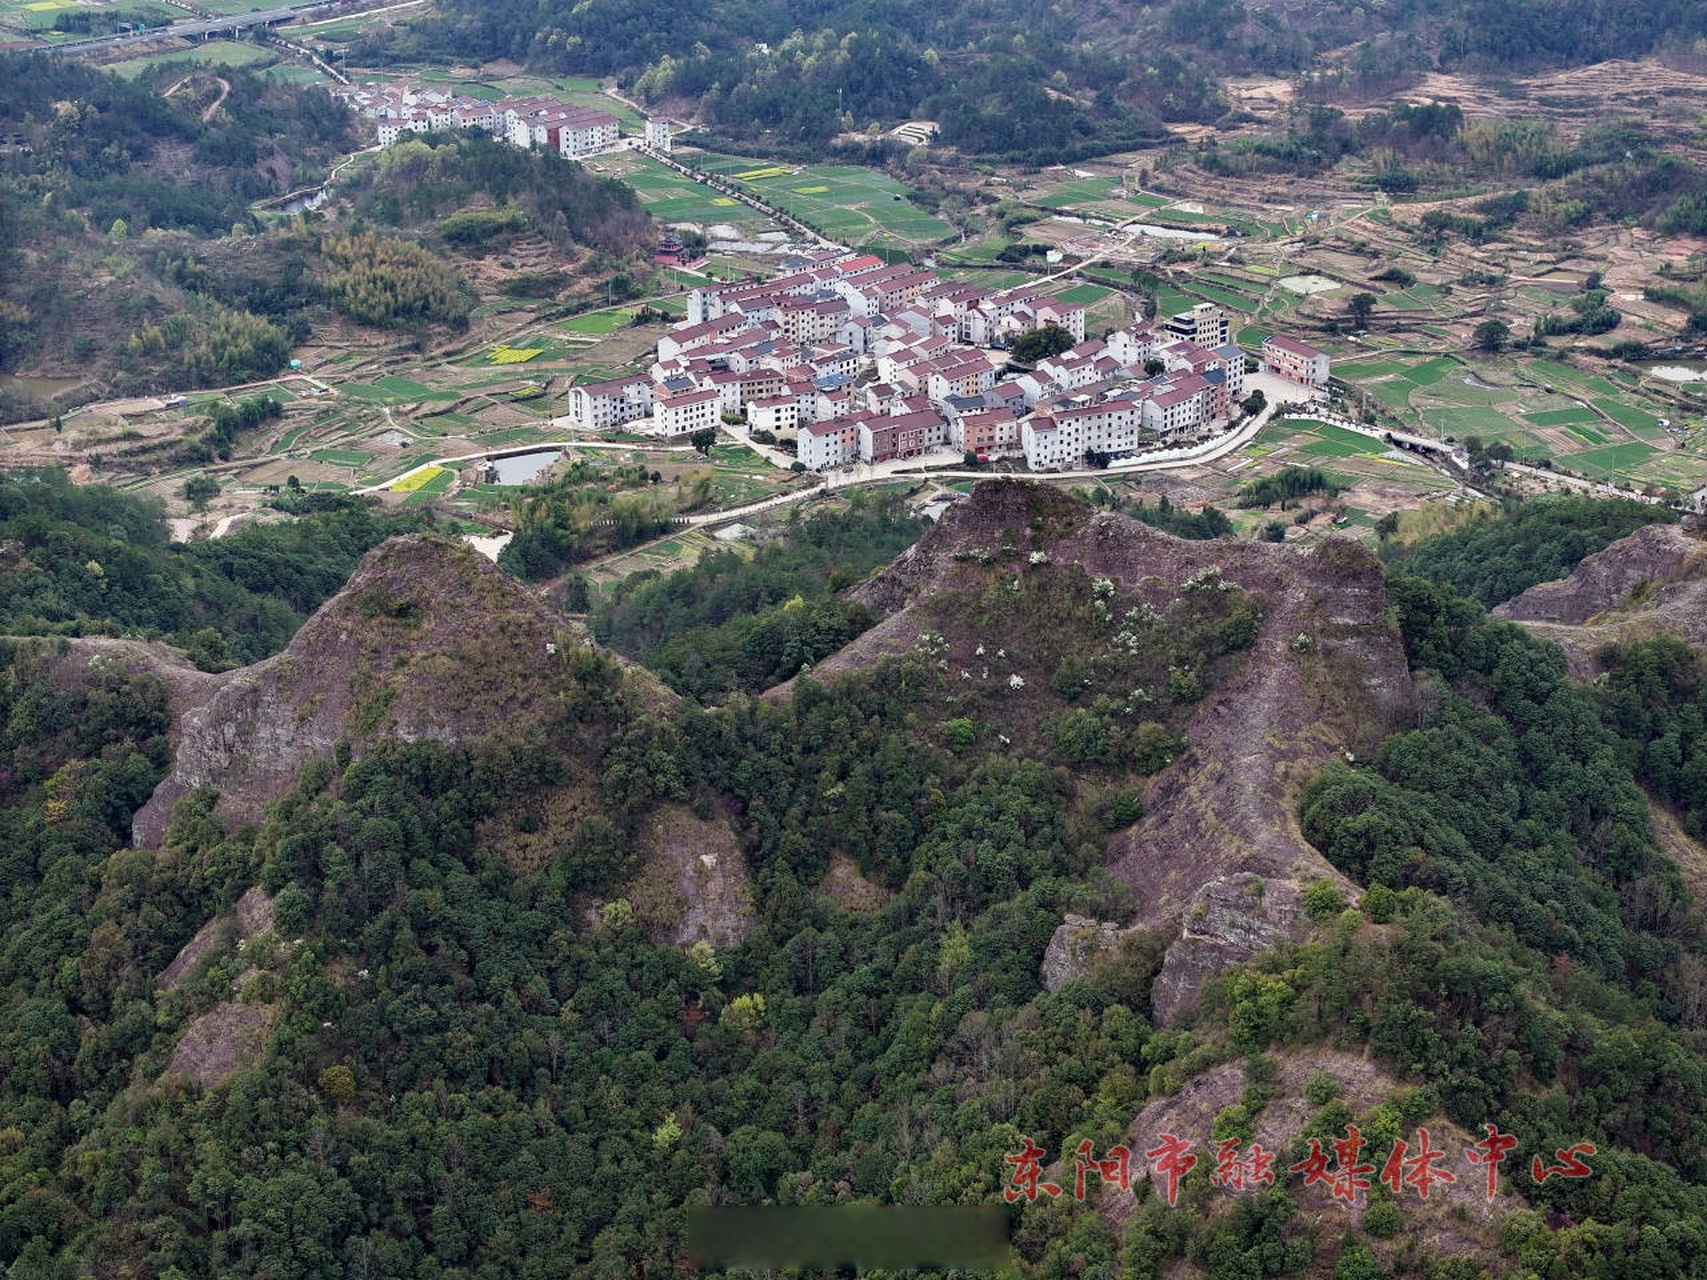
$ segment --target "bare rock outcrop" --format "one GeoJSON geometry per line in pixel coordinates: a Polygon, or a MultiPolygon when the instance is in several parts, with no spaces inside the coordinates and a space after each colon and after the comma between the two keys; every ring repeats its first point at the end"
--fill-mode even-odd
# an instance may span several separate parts
{"type": "MultiPolygon", "coordinates": [[[[1254,1144],[1271,1153],[1285,1153],[1309,1127],[1316,1109],[1305,1100],[1306,1083],[1317,1077],[1332,1078],[1341,1100],[1355,1114],[1366,1113],[1401,1092],[1404,1085],[1365,1057],[1314,1047],[1271,1055],[1275,1076],[1268,1084],[1274,1098],[1256,1116],[1248,1142],[1240,1142],[1241,1155],[1249,1156],[1254,1144]]],[[[1138,1113],[1127,1137],[1128,1148],[1142,1155],[1165,1133],[1190,1141],[1198,1159],[1213,1169],[1216,1157],[1210,1134],[1221,1110],[1241,1103],[1249,1083],[1242,1065],[1234,1061],[1211,1067],[1192,1076],[1178,1091],[1151,1098],[1138,1113]]],[[[1481,1252],[1490,1247],[1485,1233],[1498,1221],[1499,1209],[1475,1191],[1476,1183],[1460,1169],[1458,1185],[1439,1189],[1428,1203],[1407,1194],[1407,1223],[1442,1247],[1458,1252],[1481,1252]]],[[[1278,1156],[1271,1170],[1275,1185],[1289,1183],[1304,1213],[1332,1213],[1334,1222],[1359,1221],[1370,1200],[1364,1195],[1355,1206],[1333,1198],[1326,1183],[1305,1189],[1278,1156]]],[[[1433,1147],[1449,1150],[1455,1159],[1476,1137],[1439,1115],[1427,1119],[1433,1147]]],[[[1125,1219],[1135,1201],[1130,1195],[1105,1194],[1100,1206],[1115,1220],[1125,1219]]],[[[1163,1181],[1149,1160],[1132,1160],[1133,1182],[1147,1180],[1159,1191],[1163,1181]]],[[[1391,1147],[1371,1143],[1361,1157],[1379,1170],[1391,1147]]],[[[1517,1186],[1502,1184],[1502,1194],[1522,1194],[1517,1186]]],[[[1074,1168],[1069,1152],[1063,1162],[1069,1180],[1074,1168]]]]}
{"type": "Polygon", "coordinates": [[[1598,673],[1597,651],[1608,643],[1622,639],[1648,637],[1661,630],[1674,632],[1692,645],[1707,647],[1707,521],[1691,516],[1676,525],[1647,525],[1599,552],[1584,558],[1568,578],[1537,585],[1491,611],[1494,617],[1516,622],[1565,648],[1574,676],[1587,679],[1598,673]]]}
{"type": "Polygon", "coordinates": [[[1167,1023],[1194,1003],[1208,977],[1288,940],[1300,941],[1309,933],[1309,922],[1302,909],[1300,885],[1290,880],[1267,880],[1249,872],[1214,879],[1199,889],[1185,917],[1179,937],[1169,946],[1150,997],[1157,1022],[1167,1023]]]}
{"type": "MultiPolygon", "coordinates": [[[[226,918],[221,915],[205,923],[157,978],[156,985],[160,990],[173,990],[183,977],[215,944],[226,918]]],[[[234,905],[231,921],[236,937],[243,942],[251,941],[272,926],[273,901],[258,885],[245,892],[234,905]]]]}
{"type": "Polygon", "coordinates": [[[280,1016],[279,1005],[228,1001],[216,1006],[193,1021],[179,1041],[164,1074],[184,1076],[205,1088],[213,1088],[258,1064],[280,1016]]]}
{"type": "Polygon", "coordinates": [[[1647,585],[1659,587],[1699,578],[1707,562],[1707,541],[1703,540],[1700,522],[1693,519],[1677,525],[1647,525],[1601,551],[1584,558],[1568,578],[1539,584],[1492,610],[1493,616],[1516,621],[1538,621],[1580,624],[1622,606],[1636,589],[1647,585]]]}
{"type": "Polygon", "coordinates": [[[1087,975],[1094,959],[1117,950],[1123,937],[1133,931],[1116,923],[1096,920],[1069,912],[1051,938],[1045,953],[1042,966],[1042,981],[1046,990],[1054,991],[1069,982],[1087,975]]]}
{"type": "MultiPolygon", "coordinates": [[[[546,714],[565,683],[564,667],[574,650],[591,642],[582,628],[562,617],[476,552],[450,540],[415,536],[391,540],[369,553],[347,586],[308,621],[284,651],[260,663],[215,677],[178,722],[173,768],[132,823],[138,845],[158,844],[177,799],[199,787],[220,792],[220,813],[231,820],[254,820],[295,785],[304,766],[312,759],[330,759],[341,741],[357,756],[380,737],[469,742],[546,714]]],[[[646,677],[638,677],[659,697],[669,697],[646,677]]]]}
{"type": "Polygon", "coordinates": [[[1142,820],[1110,841],[1105,858],[1111,870],[1135,891],[1139,928],[1179,929],[1204,886],[1248,874],[1294,890],[1267,894],[1244,926],[1224,914],[1217,934],[1182,934],[1167,1008],[1176,1012],[1195,1000],[1204,976],[1295,933],[1296,886],[1320,878],[1344,880],[1303,838],[1295,815],[1302,788],[1329,761],[1365,751],[1412,716],[1414,693],[1399,634],[1388,617],[1383,569],[1373,555],[1357,543],[1332,537],[1308,549],[1254,542],[1184,541],[1117,513],[1095,512],[1058,491],[1023,481],[979,484],[967,501],[955,504],[916,547],[855,591],[860,599],[889,615],[851,645],[818,666],[818,674],[859,667],[915,646],[932,595],[981,578],[980,552],[1019,541],[1044,548],[1051,562],[1076,564],[1160,613],[1206,573],[1236,585],[1260,603],[1264,617],[1245,663],[1198,704],[1185,730],[1190,747],[1150,784],[1142,820]]]}
{"type": "Polygon", "coordinates": [[[737,838],[726,820],[698,818],[683,805],[663,805],[649,817],[639,839],[643,868],[627,893],[650,932],[657,940],[682,945],[703,941],[718,947],[737,946],[747,938],[756,920],[751,877],[737,838]]]}

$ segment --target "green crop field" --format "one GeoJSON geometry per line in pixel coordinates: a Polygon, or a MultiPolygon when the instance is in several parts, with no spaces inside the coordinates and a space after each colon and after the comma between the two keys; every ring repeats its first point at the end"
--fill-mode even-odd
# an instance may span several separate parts
{"type": "Polygon", "coordinates": [[[238,15],[274,7],[268,0],[198,0],[198,7],[207,9],[210,13],[226,15],[238,15]]]}
{"type": "Polygon", "coordinates": [[[375,380],[373,386],[388,395],[408,399],[440,399],[453,400],[459,397],[457,392],[438,390],[412,380],[393,375],[389,375],[375,380]]]}
{"type": "Polygon", "coordinates": [[[1427,310],[1432,306],[1431,302],[1414,296],[1406,292],[1395,292],[1386,295],[1380,299],[1380,304],[1401,311],[1414,311],[1427,310]]]}
{"type": "Polygon", "coordinates": [[[1267,286],[1243,278],[1224,273],[1212,272],[1197,272],[1193,278],[1204,283],[1224,286],[1237,291],[1248,291],[1254,289],[1263,289],[1267,286]]]}
{"type": "Polygon", "coordinates": [[[199,45],[190,50],[135,59],[113,65],[110,70],[128,79],[133,79],[152,67],[194,62],[223,67],[248,67],[278,61],[277,53],[265,47],[236,41],[215,41],[199,45]]]}
{"type": "Polygon", "coordinates": [[[331,84],[331,80],[323,73],[314,68],[285,65],[278,65],[267,69],[263,74],[266,78],[279,83],[298,87],[331,84]]]}
{"type": "Polygon", "coordinates": [[[1388,447],[1382,440],[1327,423],[1306,422],[1304,429],[1324,439],[1352,448],[1361,453],[1384,453],[1388,447]]]}
{"type": "Polygon", "coordinates": [[[1111,176],[1099,176],[1066,182],[1053,188],[1046,194],[1034,200],[1034,204],[1053,209],[1064,209],[1073,208],[1088,202],[1107,200],[1114,189],[1122,185],[1122,178],[1111,176]]]}
{"type": "Polygon", "coordinates": [[[1362,390],[1373,396],[1384,406],[1395,411],[1409,409],[1411,392],[1415,389],[1411,383],[1402,379],[1395,379],[1362,384],[1362,390]]]}
{"type": "Polygon", "coordinates": [[[1342,458],[1358,456],[1368,451],[1360,447],[1330,440],[1310,440],[1298,445],[1298,452],[1315,456],[1338,457],[1342,458]]]}
{"type": "Polygon", "coordinates": [[[1398,361],[1375,359],[1335,364],[1334,372],[1349,381],[1384,378],[1406,373],[1410,366],[1398,361]]]}
{"type": "Polygon", "coordinates": [[[1570,455],[1562,460],[1569,469],[1593,478],[1608,478],[1627,474],[1650,458],[1655,450],[1641,442],[1628,442],[1601,448],[1588,450],[1570,455]]]}
{"type": "MultiPolygon", "coordinates": [[[[76,7],[75,0],[31,0],[30,4],[22,0],[0,0],[0,22],[9,28],[19,31],[51,32],[58,10],[76,7]]],[[[72,38],[68,33],[61,38],[72,38]]]]}
{"type": "Polygon", "coordinates": [[[515,443],[542,443],[550,439],[550,433],[539,427],[531,426],[523,426],[492,432],[481,437],[481,444],[483,448],[515,443]]]}
{"type": "Polygon", "coordinates": [[[1163,287],[1157,291],[1157,316],[1165,317],[1188,310],[1200,300],[1168,287],[1163,287]]]}
{"type": "Polygon", "coordinates": [[[1431,385],[1438,382],[1449,374],[1460,372],[1463,368],[1457,361],[1447,357],[1440,357],[1405,370],[1402,376],[1415,385],[1422,386],[1431,385]]]}
{"type": "Polygon", "coordinates": [[[1654,412],[1638,408],[1619,401],[1607,399],[1596,399],[1592,403],[1608,417],[1623,426],[1633,429],[1657,427],[1656,416],[1654,412]]]}
{"type": "Polygon", "coordinates": [[[727,222],[758,218],[756,212],[727,197],[719,196],[704,185],[681,175],[648,158],[630,153],[600,161],[614,174],[634,188],[650,214],[662,221],[727,222]]]}
{"type": "Polygon", "coordinates": [[[636,313],[632,307],[617,308],[592,312],[573,317],[561,324],[560,328],[570,333],[605,336],[628,324],[636,313]]]}
{"type": "Polygon", "coordinates": [[[970,240],[964,244],[938,255],[939,265],[960,264],[977,264],[994,265],[999,262],[998,254],[1012,241],[1009,236],[997,234],[970,240]]]}
{"type": "Polygon", "coordinates": [[[1361,454],[1380,453],[1387,449],[1383,442],[1330,424],[1308,419],[1285,418],[1265,425],[1245,456],[1259,458],[1273,451],[1273,447],[1287,443],[1300,451],[1347,458],[1361,454]]]}
{"type": "Polygon", "coordinates": [[[438,400],[455,400],[462,394],[456,391],[436,390],[404,378],[384,377],[370,384],[346,383],[339,386],[339,396],[356,402],[393,405],[438,400]]]}
{"type": "Polygon", "coordinates": [[[729,156],[706,156],[700,160],[702,167],[741,184],[763,200],[820,229],[826,235],[855,245],[888,240],[911,246],[933,243],[955,233],[952,227],[910,202],[910,189],[876,170],[850,166],[817,165],[798,168],[729,156]]]}
{"type": "Polygon", "coordinates": [[[281,436],[271,447],[270,452],[279,453],[288,451],[302,435],[312,429],[309,425],[292,428],[281,436]]]}
{"type": "Polygon", "coordinates": [[[1547,385],[1559,385],[1596,395],[1618,395],[1623,389],[1604,378],[1555,361],[1540,360],[1528,363],[1527,370],[1530,377],[1547,385]]]}
{"type": "Polygon", "coordinates": [[[481,81],[470,81],[438,69],[424,69],[412,78],[422,83],[442,86],[459,95],[482,101],[498,101],[515,95],[513,91],[481,81]]]}
{"type": "Polygon", "coordinates": [[[1537,426],[1560,426],[1596,424],[1600,419],[1592,410],[1581,408],[1570,408],[1527,413],[1523,415],[1525,420],[1537,426]]]}
{"type": "Polygon", "coordinates": [[[478,419],[459,413],[447,413],[417,419],[414,424],[416,431],[437,436],[466,434],[481,429],[482,425],[478,419]]]}
{"type": "Polygon", "coordinates": [[[431,460],[431,454],[425,449],[411,449],[404,452],[389,461],[386,467],[367,474],[361,477],[358,483],[363,486],[376,485],[387,485],[421,465],[431,460]]]}
{"type": "Polygon", "coordinates": [[[1193,285],[1194,292],[1203,298],[1232,310],[1245,313],[1254,313],[1259,303],[1253,298],[1229,290],[1212,287],[1193,285]]]}
{"type": "Polygon", "coordinates": [[[1465,408],[1441,408],[1424,411],[1426,420],[1445,434],[1450,434],[1462,439],[1472,435],[1487,437],[1508,437],[1514,432],[1525,434],[1509,417],[1495,409],[1482,407],[1465,408]]]}
{"type": "Polygon", "coordinates": [[[322,449],[314,452],[310,455],[314,460],[336,465],[355,467],[365,467],[370,463],[375,455],[370,452],[358,450],[330,449],[322,449]]]}
{"type": "Polygon", "coordinates": [[[972,269],[953,269],[937,273],[944,278],[972,283],[991,290],[998,290],[1012,287],[1034,279],[1030,274],[1019,271],[972,269]]]}
{"type": "Polygon", "coordinates": [[[456,472],[449,470],[440,470],[424,484],[413,490],[405,500],[405,505],[423,505],[448,492],[457,479],[456,472]]]}
{"type": "Polygon", "coordinates": [[[1091,306],[1110,296],[1113,291],[1098,285],[1080,284],[1064,289],[1050,291],[1063,302],[1076,303],[1091,306]]]}

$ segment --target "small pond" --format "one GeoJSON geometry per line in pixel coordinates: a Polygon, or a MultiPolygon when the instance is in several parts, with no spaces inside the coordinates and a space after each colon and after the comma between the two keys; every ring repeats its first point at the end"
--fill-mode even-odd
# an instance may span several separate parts
{"type": "Polygon", "coordinates": [[[495,474],[495,483],[502,485],[522,485],[531,483],[537,479],[562,457],[562,451],[554,449],[535,451],[490,459],[488,464],[495,474]]]}
{"type": "Polygon", "coordinates": [[[76,389],[83,384],[84,379],[78,378],[66,379],[22,377],[9,374],[0,374],[0,389],[12,391],[43,401],[49,400],[62,393],[76,389]]]}
{"type": "Polygon", "coordinates": [[[1707,359],[1673,359],[1638,363],[1645,373],[1662,380],[1677,383],[1707,381],[1707,359]]]}

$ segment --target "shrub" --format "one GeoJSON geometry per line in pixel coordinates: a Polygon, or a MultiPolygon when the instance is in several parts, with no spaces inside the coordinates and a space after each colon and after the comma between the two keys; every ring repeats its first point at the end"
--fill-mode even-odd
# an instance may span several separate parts
{"type": "Polygon", "coordinates": [[[1360,901],[1360,908],[1365,916],[1373,923],[1383,924],[1392,920],[1398,907],[1398,895],[1386,885],[1378,883],[1370,886],[1363,895],[1360,901]]]}
{"type": "Polygon", "coordinates": [[[1325,922],[1336,917],[1345,910],[1346,904],[1344,896],[1338,887],[1326,879],[1317,879],[1307,886],[1301,898],[1305,912],[1314,921],[1325,922]]]}
{"type": "Polygon", "coordinates": [[[1382,1198],[1372,1201],[1366,1210],[1363,1221],[1363,1229],[1368,1236],[1379,1239],[1386,1239],[1396,1235],[1403,1225],[1402,1215],[1395,1200],[1382,1198]]]}
{"type": "Polygon", "coordinates": [[[1303,1095],[1306,1102],[1315,1107],[1325,1106],[1337,1098],[1341,1091],[1341,1083],[1337,1077],[1326,1071],[1317,1071],[1310,1076],[1303,1089],[1303,1095]]]}

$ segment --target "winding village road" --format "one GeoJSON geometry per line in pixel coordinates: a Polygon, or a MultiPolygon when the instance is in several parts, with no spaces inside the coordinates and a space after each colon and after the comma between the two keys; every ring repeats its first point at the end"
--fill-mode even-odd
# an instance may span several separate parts
{"type": "MultiPolygon", "coordinates": [[[[1052,472],[1040,477],[1052,480],[1105,479],[1206,465],[1247,446],[1276,413],[1326,423],[1376,439],[1412,447],[1426,446],[1432,453],[1411,456],[1450,474],[1468,464],[1460,454],[1450,458],[1451,466],[1435,459],[1441,452],[1439,443],[1371,427],[1331,413],[1283,402],[1275,397],[1258,413],[1224,434],[1186,448],[1160,451],[1120,461],[1106,468],[1052,472]]],[[[818,483],[736,508],[682,517],[679,524],[688,527],[712,527],[737,522],[748,516],[840,489],[889,483],[897,479],[979,480],[1006,473],[967,469],[960,458],[941,451],[934,457],[899,459],[873,464],[852,464],[848,470],[823,474],[818,483]]],[[[353,491],[358,494],[379,494],[422,472],[484,459],[557,450],[579,449],[628,450],[644,447],[652,451],[696,452],[688,445],[646,445],[568,437],[560,440],[523,446],[511,446],[442,457],[424,462],[387,482],[353,491]]],[[[794,460],[785,452],[760,445],[737,435],[735,439],[761,454],[780,469],[788,469],[794,460]]],[[[568,419],[553,419],[553,426],[565,426],[568,419]]]]}

